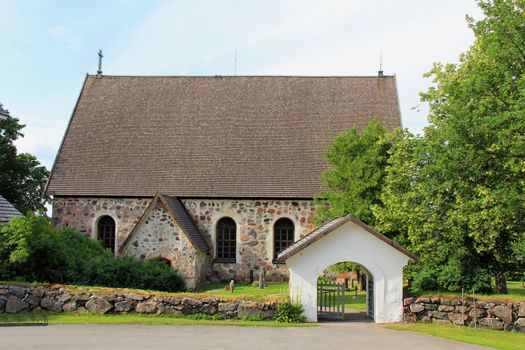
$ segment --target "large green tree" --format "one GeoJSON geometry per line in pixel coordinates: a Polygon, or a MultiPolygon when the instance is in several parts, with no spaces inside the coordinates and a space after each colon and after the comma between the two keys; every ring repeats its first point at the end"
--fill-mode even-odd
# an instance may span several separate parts
{"type": "MultiPolygon", "coordinates": [[[[0,119],[0,194],[10,202],[23,213],[30,211],[43,210],[46,200],[43,195],[43,189],[50,173],[33,155],[26,153],[17,154],[17,150],[13,142],[23,135],[20,130],[25,126],[20,124],[18,119],[11,116],[7,116],[9,117],[0,119]]],[[[0,108],[4,114],[9,114],[0,103],[0,108]]]]}
{"type": "Polygon", "coordinates": [[[423,137],[409,137],[398,144],[388,167],[387,184],[381,198],[385,206],[374,209],[383,229],[397,229],[405,232],[413,250],[423,258],[418,280],[424,286],[433,281],[435,287],[456,290],[462,286],[484,289],[487,284],[486,272],[495,277],[497,292],[506,293],[505,272],[515,267],[512,248],[522,239],[525,225],[525,0],[496,0],[478,2],[485,15],[484,19],[478,21],[468,18],[469,25],[475,34],[474,44],[461,56],[458,64],[436,64],[428,74],[435,84],[421,97],[430,105],[429,124],[423,137]]]}
{"type": "Polygon", "coordinates": [[[380,196],[386,173],[385,169],[389,155],[389,151],[396,139],[402,135],[402,131],[391,133],[387,132],[377,121],[372,120],[366,128],[361,131],[354,127],[336,137],[325,156],[330,167],[322,176],[322,182],[327,189],[316,199],[317,209],[315,222],[319,224],[331,218],[344,216],[350,214],[368,224],[374,226],[376,221],[371,209],[372,205],[380,205],[380,196]]]}

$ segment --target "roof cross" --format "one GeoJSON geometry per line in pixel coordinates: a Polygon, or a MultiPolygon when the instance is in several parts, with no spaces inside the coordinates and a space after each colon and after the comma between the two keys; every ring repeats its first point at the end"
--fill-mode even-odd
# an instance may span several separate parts
{"type": "Polygon", "coordinates": [[[102,74],[102,59],[103,57],[102,50],[99,50],[98,55],[99,56],[98,65],[97,76],[103,75],[102,74]]]}

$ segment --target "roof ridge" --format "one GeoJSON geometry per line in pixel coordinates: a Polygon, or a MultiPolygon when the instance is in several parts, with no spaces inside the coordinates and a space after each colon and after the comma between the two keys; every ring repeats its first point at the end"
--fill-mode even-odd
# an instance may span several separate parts
{"type": "MultiPolygon", "coordinates": [[[[292,78],[335,78],[358,79],[366,79],[370,78],[381,79],[376,75],[219,75],[221,74],[215,75],[98,75],[86,73],[88,77],[101,78],[236,78],[292,78]]],[[[397,76],[394,74],[390,75],[385,75],[380,78],[394,78],[397,76]]]]}

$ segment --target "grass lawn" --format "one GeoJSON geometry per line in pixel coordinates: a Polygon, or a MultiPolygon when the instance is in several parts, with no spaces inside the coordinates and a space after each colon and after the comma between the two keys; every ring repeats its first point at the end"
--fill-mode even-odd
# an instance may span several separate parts
{"type": "Polygon", "coordinates": [[[414,324],[388,326],[385,328],[406,331],[412,331],[448,339],[451,339],[467,343],[505,350],[521,350],[525,349],[525,334],[521,333],[499,331],[484,329],[477,329],[453,325],[431,324],[418,323],[414,324]]]}
{"type": "MultiPolygon", "coordinates": [[[[508,294],[490,294],[486,295],[482,294],[475,294],[476,299],[486,301],[493,301],[497,302],[499,301],[518,302],[525,301],[525,288],[523,288],[520,281],[507,281],[508,294]]],[[[433,296],[440,297],[457,298],[461,298],[461,293],[440,292],[436,291],[430,291],[428,292],[423,292],[415,294],[418,296],[433,296]]],[[[465,298],[471,298],[472,296],[471,292],[465,292],[465,298]]]]}
{"type": "MultiPolygon", "coordinates": [[[[141,314],[134,314],[119,315],[113,314],[101,315],[89,313],[82,314],[78,314],[70,312],[57,313],[45,312],[40,312],[37,316],[47,316],[50,325],[57,324],[131,324],[154,325],[206,325],[229,326],[247,326],[270,327],[303,327],[316,326],[316,324],[307,323],[293,324],[279,323],[275,321],[257,321],[235,320],[217,320],[195,319],[182,317],[149,315],[141,314]]],[[[17,314],[16,316],[36,316],[29,313],[30,314],[17,314]]]]}
{"type": "Polygon", "coordinates": [[[267,283],[267,287],[263,289],[259,289],[258,286],[254,286],[247,284],[237,283],[235,284],[234,293],[224,289],[227,283],[212,283],[204,285],[198,292],[203,293],[210,295],[218,295],[235,296],[240,295],[263,296],[269,295],[284,296],[288,296],[288,282],[280,283],[267,283]]]}
{"type": "Polygon", "coordinates": [[[355,300],[353,297],[355,293],[354,291],[348,292],[349,291],[345,292],[345,310],[352,310],[365,311],[366,309],[366,291],[362,291],[357,293],[357,297],[355,300]]]}
{"type": "Polygon", "coordinates": [[[345,296],[344,294],[345,302],[345,311],[355,310],[358,311],[365,311],[366,309],[366,291],[358,291],[357,294],[357,298],[354,298],[355,293],[356,292],[352,290],[350,291],[345,291],[345,296]]]}
{"type": "Polygon", "coordinates": [[[510,295],[519,296],[523,297],[524,300],[525,298],[525,289],[522,285],[522,282],[520,281],[508,281],[507,283],[507,287],[510,295]]]}
{"type": "Polygon", "coordinates": [[[102,296],[129,293],[134,293],[146,296],[153,295],[165,297],[173,297],[182,298],[186,297],[200,300],[208,298],[212,296],[217,297],[224,301],[235,301],[278,302],[284,300],[288,294],[288,283],[268,283],[268,287],[262,290],[257,287],[240,283],[236,284],[234,294],[228,290],[224,290],[226,283],[213,283],[205,285],[198,292],[179,292],[175,293],[127,288],[115,288],[92,286],[85,286],[54,284],[31,282],[7,281],[0,281],[0,285],[4,284],[24,287],[37,286],[57,288],[63,288],[67,291],[75,295],[82,292],[95,293],[102,296]]]}

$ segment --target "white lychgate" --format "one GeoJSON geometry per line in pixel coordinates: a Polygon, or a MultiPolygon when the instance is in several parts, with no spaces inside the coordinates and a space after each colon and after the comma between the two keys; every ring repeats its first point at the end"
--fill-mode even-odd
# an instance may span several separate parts
{"type": "Polygon", "coordinates": [[[317,322],[317,280],[326,268],[335,263],[348,261],[358,263],[367,270],[368,277],[373,279],[373,288],[367,298],[367,313],[373,317],[375,322],[380,323],[398,322],[402,320],[403,314],[403,268],[411,260],[418,260],[416,256],[365,224],[351,216],[340,218],[332,220],[297,242],[279,254],[279,259],[285,259],[290,269],[290,295],[293,300],[302,302],[308,322],[317,322]]]}

